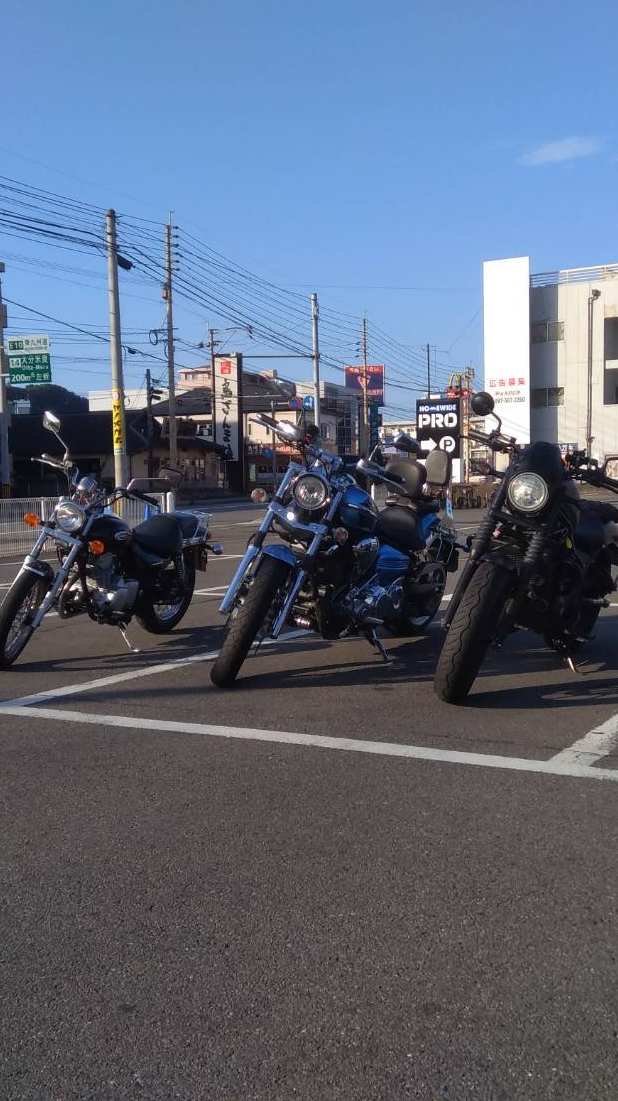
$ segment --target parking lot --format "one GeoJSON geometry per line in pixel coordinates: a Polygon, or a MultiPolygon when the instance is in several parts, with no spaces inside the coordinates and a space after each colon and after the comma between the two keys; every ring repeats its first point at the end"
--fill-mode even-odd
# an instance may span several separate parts
{"type": "MultiPolygon", "coordinates": [[[[212,560],[184,622],[169,637],[129,628],[140,654],[129,653],[118,631],[81,620],[68,624],[51,615],[11,672],[1,674],[4,901],[2,949],[5,1005],[3,1098],[182,1101],[384,1099],[521,1101],[616,1098],[618,1011],[616,1007],[618,704],[615,637],[618,598],[605,610],[577,677],[535,636],[520,634],[491,654],[466,707],[442,705],[432,693],[432,676],[442,637],[438,620],[424,638],[385,640],[392,659],[387,666],[363,639],[328,643],[299,631],[249,657],[232,692],[214,689],[207,674],[222,637],[218,605],[260,512],[244,506],[215,512],[212,536],[224,544],[223,558],[212,560]]],[[[456,517],[460,530],[474,529],[476,514],[468,510],[456,517]]],[[[8,585],[18,563],[0,564],[0,585],[8,585]]]]}

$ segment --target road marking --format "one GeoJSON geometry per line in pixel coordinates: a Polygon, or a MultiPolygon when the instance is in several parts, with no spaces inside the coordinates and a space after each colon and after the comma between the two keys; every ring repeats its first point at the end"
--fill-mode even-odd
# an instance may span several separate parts
{"type": "Polygon", "coordinates": [[[618,715],[615,715],[604,723],[588,732],[585,736],[553,757],[551,761],[558,764],[577,764],[590,766],[594,764],[600,759],[610,754],[618,745],[618,715]]]}
{"type": "Polygon", "coordinates": [[[102,714],[93,714],[76,711],[11,706],[4,706],[2,712],[17,716],[39,717],[47,720],[146,731],[274,743],[413,759],[445,764],[456,764],[585,779],[618,781],[618,770],[597,769],[583,764],[513,758],[474,753],[442,750],[408,745],[278,731],[181,722],[102,714]]]}
{"type": "MultiPolygon", "coordinates": [[[[204,653],[200,653],[183,657],[164,663],[144,667],[82,683],[78,683],[8,700],[0,704],[0,713],[9,712],[15,707],[24,708],[53,699],[76,694],[139,678],[161,674],[200,662],[213,661],[218,657],[219,649],[204,653]]],[[[275,639],[264,639],[260,649],[293,640],[312,633],[304,629],[297,629],[275,639]]]]}

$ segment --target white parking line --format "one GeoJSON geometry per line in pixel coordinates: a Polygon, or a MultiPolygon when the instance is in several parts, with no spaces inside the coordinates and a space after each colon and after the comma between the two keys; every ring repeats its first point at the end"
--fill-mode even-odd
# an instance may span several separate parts
{"type": "Polygon", "coordinates": [[[556,760],[544,761],[436,749],[399,744],[268,730],[190,723],[105,714],[94,714],[49,708],[5,707],[2,712],[13,715],[44,718],[48,720],[98,726],[157,732],[274,743],[412,759],[444,764],[456,764],[585,779],[618,781],[618,770],[599,769],[576,763],[562,763],[556,760]]]}

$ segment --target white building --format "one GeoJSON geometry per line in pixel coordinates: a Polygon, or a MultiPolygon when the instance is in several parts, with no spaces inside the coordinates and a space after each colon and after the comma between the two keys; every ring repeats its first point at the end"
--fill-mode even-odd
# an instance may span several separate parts
{"type": "Polygon", "coordinates": [[[517,436],[520,443],[541,438],[571,448],[586,448],[590,438],[592,456],[601,460],[618,452],[618,264],[564,270],[530,275],[528,257],[484,263],[485,388],[493,394],[505,431],[517,436]]]}
{"type": "MultiPolygon", "coordinates": [[[[89,412],[112,410],[112,390],[102,390],[88,391],[89,412]]],[[[125,410],[138,410],[146,408],[146,389],[145,385],[139,388],[125,388],[124,392],[125,398],[125,410]]],[[[168,394],[167,388],[157,385],[156,389],[162,396],[156,399],[160,401],[167,398],[168,394]]]]}

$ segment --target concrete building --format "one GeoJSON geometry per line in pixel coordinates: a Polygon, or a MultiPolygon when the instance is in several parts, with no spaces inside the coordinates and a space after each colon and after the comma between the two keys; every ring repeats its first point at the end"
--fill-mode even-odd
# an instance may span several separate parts
{"type": "Polygon", "coordinates": [[[585,448],[591,439],[591,455],[600,460],[618,453],[618,263],[535,274],[530,274],[528,257],[489,262],[484,265],[485,386],[493,395],[505,429],[523,442],[541,439],[560,444],[564,449],[585,448]]]}

